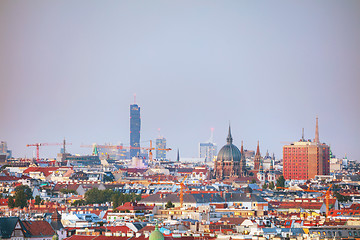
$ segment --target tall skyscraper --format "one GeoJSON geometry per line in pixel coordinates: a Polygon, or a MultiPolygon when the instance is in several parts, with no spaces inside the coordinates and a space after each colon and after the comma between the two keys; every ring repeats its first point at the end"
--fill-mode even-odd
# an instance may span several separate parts
{"type": "Polygon", "coordinates": [[[157,150],[160,149],[165,149],[166,147],[166,139],[164,137],[160,137],[156,139],[156,158],[161,160],[165,160],[166,158],[166,151],[164,150],[157,150]]]}
{"type": "Polygon", "coordinates": [[[130,158],[136,157],[136,156],[140,154],[140,134],[141,124],[140,111],[140,107],[135,103],[131,105],[130,106],[130,146],[135,148],[134,149],[130,149],[130,158]]]}
{"type": "Polygon", "coordinates": [[[283,147],[283,170],[284,178],[287,179],[308,180],[313,178],[317,175],[330,175],[330,147],[324,143],[320,143],[319,137],[318,118],[316,118],[316,124],[315,137],[314,141],[309,140],[305,140],[303,136],[299,141],[283,147]]]}
{"type": "Polygon", "coordinates": [[[205,162],[208,162],[213,161],[217,153],[217,147],[215,143],[213,141],[213,128],[211,128],[211,136],[208,142],[203,143],[199,143],[199,157],[201,158],[205,158],[205,162]]]}

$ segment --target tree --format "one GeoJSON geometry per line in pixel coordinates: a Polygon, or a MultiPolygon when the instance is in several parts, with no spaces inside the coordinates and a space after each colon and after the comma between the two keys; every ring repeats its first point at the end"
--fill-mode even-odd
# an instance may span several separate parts
{"type": "Polygon", "coordinates": [[[269,188],[270,189],[272,190],[276,187],[275,186],[274,182],[270,182],[268,186],[269,188]]]}
{"type": "Polygon", "coordinates": [[[60,189],[60,192],[64,194],[71,194],[69,193],[73,194],[77,194],[76,190],[71,189],[71,190],[65,188],[61,188],[63,189],[60,189]]]}
{"type": "Polygon", "coordinates": [[[21,186],[17,186],[15,189],[15,193],[16,191],[15,195],[17,193],[20,191],[23,191],[25,195],[26,200],[29,200],[33,198],[32,195],[32,191],[30,187],[26,185],[19,185],[21,186]]]}
{"type": "Polygon", "coordinates": [[[267,189],[268,186],[265,182],[262,186],[262,189],[267,189]]]}
{"type": "Polygon", "coordinates": [[[254,179],[252,179],[251,183],[254,184],[256,184],[256,180],[254,179]]]}
{"type": "Polygon", "coordinates": [[[351,197],[349,196],[345,196],[337,192],[334,192],[334,195],[339,202],[346,202],[351,200],[351,197]]]}
{"type": "Polygon", "coordinates": [[[35,198],[35,205],[40,205],[41,203],[41,197],[38,195],[36,195],[35,198]]]}
{"type": "Polygon", "coordinates": [[[112,198],[113,198],[113,209],[115,209],[120,206],[120,198],[119,194],[114,194],[112,198]]]}
{"type": "Polygon", "coordinates": [[[165,208],[172,208],[176,206],[170,201],[169,200],[165,206],[165,208]]]}
{"type": "Polygon", "coordinates": [[[276,181],[276,187],[279,187],[284,188],[285,186],[285,179],[283,175],[281,175],[276,181]]]}
{"type": "Polygon", "coordinates": [[[18,207],[23,208],[28,206],[27,197],[27,196],[24,190],[18,190],[20,191],[16,192],[15,197],[15,207],[18,207]]]}
{"type": "Polygon", "coordinates": [[[14,197],[13,196],[9,196],[8,201],[8,207],[11,209],[15,207],[14,197]]]}

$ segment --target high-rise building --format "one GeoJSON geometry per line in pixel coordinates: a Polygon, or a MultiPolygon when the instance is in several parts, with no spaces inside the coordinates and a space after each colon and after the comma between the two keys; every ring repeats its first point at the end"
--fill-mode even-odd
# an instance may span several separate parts
{"type": "Polygon", "coordinates": [[[314,141],[309,140],[305,140],[303,136],[299,141],[283,147],[283,170],[284,178],[287,179],[306,180],[314,178],[317,175],[330,175],[330,147],[324,143],[320,143],[319,138],[318,118],[316,118],[316,126],[315,137],[314,141]]]}
{"type": "Polygon", "coordinates": [[[5,141],[1,141],[0,144],[0,154],[7,154],[8,149],[7,148],[7,142],[5,141]]]}
{"type": "Polygon", "coordinates": [[[7,148],[7,142],[5,141],[1,141],[0,144],[0,155],[5,155],[7,159],[8,158],[11,158],[12,156],[12,151],[7,148]]]}
{"type": "Polygon", "coordinates": [[[135,103],[131,105],[130,106],[130,146],[133,147],[130,151],[130,156],[131,160],[134,157],[138,156],[140,153],[140,134],[141,124],[140,111],[140,107],[135,103]]]}
{"type": "Polygon", "coordinates": [[[165,160],[166,158],[166,151],[164,150],[157,150],[160,149],[165,149],[166,147],[166,139],[164,137],[160,137],[156,139],[156,158],[161,160],[165,160]]]}
{"type": "Polygon", "coordinates": [[[203,143],[199,143],[199,157],[201,158],[205,158],[205,162],[209,162],[214,160],[214,159],[217,154],[217,147],[215,143],[213,141],[213,127],[211,130],[211,136],[208,142],[203,143]]]}

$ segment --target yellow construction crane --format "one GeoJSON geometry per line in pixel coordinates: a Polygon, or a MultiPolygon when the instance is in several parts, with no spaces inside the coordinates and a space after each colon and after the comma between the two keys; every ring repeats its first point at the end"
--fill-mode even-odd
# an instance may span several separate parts
{"type": "Polygon", "coordinates": [[[189,175],[186,175],[180,184],[180,206],[182,209],[183,205],[183,197],[185,185],[184,183],[188,176],[189,175]]]}

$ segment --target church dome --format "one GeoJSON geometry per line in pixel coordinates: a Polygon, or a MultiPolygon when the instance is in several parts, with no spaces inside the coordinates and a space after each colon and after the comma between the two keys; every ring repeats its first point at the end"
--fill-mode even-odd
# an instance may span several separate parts
{"type": "Polygon", "coordinates": [[[234,145],[232,143],[232,139],[230,127],[229,125],[229,133],[227,139],[227,144],[222,147],[218,153],[217,157],[217,161],[231,161],[240,162],[241,160],[241,153],[239,149],[234,145]]]}
{"type": "Polygon", "coordinates": [[[164,240],[164,237],[162,233],[158,230],[158,226],[156,224],[155,229],[151,234],[150,233],[149,240],[164,240]]]}

